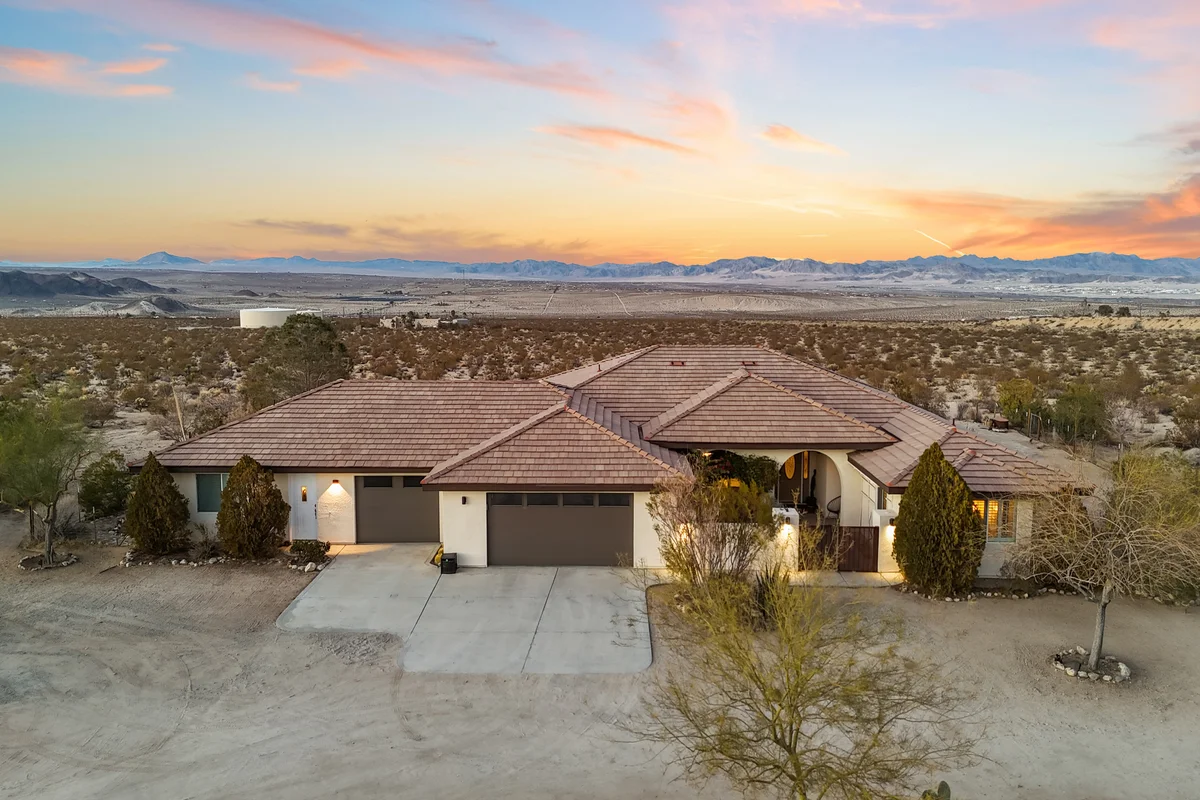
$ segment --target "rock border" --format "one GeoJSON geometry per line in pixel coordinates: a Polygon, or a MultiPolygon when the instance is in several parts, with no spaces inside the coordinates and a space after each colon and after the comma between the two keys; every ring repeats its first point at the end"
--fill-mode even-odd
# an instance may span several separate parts
{"type": "Polygon", "coordinates": [[[906,583],[899,583],[894,586],[898,591],[931,601],[958,602],[971,601],[984,598],[1019,600],[1033,599],[1044,594],[1077,595],[1082,594],[1071,589],[1052,587],[1042,587],[1032,591],[1003,589],[975,589],[964,596],[941,596],[923,593],[906,583]]]}
{"type": "Polygon", "coordinates": [[[58,568],[70,566],[78,562],[79,558],[75,555],[69,553],[48,566],[40,563],[43,558],[43,554],[32,555],[21,558],[18,564],[19,568],[26,571],[38,571],[58,568]]]}
{"type": "Polygon", "coordinates": [[[1097,671],[1090,671],[1085,668],[1088,652],[1083,646],[1075,646],[1055,653],[1051,659],[1054,667],[1069,677],[1094,682],[1117,684],[1130,680],[1133,672],[1128,665],[1109,655],[1101,656],[1097,671]]]}
{"type": "Polygon", "coordinates": [[[301,564],[284,560],[268,559],[261,560],[241,559],[225,556],[210,557],[206,559],[190,559],[186,557],[150,556],[143,556],[129,550],[119,563],[119,567],[152,566],[182,566],[199,567],[226,564],[258,565],[265,566],[277,563],[290,569],[311,572],[322,570],[329,562],[318,564],[312,562],[301,564]]]}

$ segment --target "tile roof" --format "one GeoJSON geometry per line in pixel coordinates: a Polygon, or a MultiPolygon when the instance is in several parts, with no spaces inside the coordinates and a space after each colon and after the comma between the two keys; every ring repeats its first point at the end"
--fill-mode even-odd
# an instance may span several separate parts
{"type": "Polygon", "coordinates": [[[644,486],[672,473],[689,471],[685,458],[663,446],[788,446],[853,450],[849,460],[873,480],[895,490],[903,490],[920,455],[936,440],[976,493],[1033,493],[1070,483],[1065,475],[1001,447],[956,429],[948,421],[882,391],[782,353],[755,346],[652,346],[538,381],[440,381],[344,380],[316,389],[163,451],[158,457],[171,470],[229,469],[242,455],[251,455],[270,469],[298,471],[432,472],[428,483],[447,485],[644,486]]]}
{"type": "Polygon", "coordinates": [[[704,447],[763,446],[825,447],[832,449],[854,449],[880,447],[897,441],[891,435],[743,368],[739,368],[728,376],[645,423],[641,431],[647,439],[684,446],[704,447]]]}
{"type": "Polygon", "coordinates": [[[169,469],[229,468],[243,455],[250,455],[269,468],[297,471],[388,470],[422,472],[563,399],[563,391],[534,381],[405,381],[389,380],[341,380],[306,393],[162,451],[156,457],[169,469]]]}
{"type": "Polygon", "coordinates": [[[435,467],[422,482],[427,486],[450,487],[493,487],[511,485],[546,487],[571,487],[650,488],[669,475],[690,474],[690,468],[683,455],[643,440],[633,425],[595,403],[593,399],[577,393],[435,467]]]}

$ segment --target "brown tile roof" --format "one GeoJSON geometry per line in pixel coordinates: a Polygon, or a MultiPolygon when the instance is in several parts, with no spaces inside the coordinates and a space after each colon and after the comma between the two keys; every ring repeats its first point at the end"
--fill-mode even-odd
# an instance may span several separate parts
{"type": "Polygon", "coordinates": [[[424,480],[426,486],[469,488],[512,486],[559,488],[605,487],[626,489],[649,488],[670,475],[690,474],[690,467],[682,455],[643,440],[633,425],[596,404],[594,400],[577,393],[435,467],[424,480]]]}
{"type": "Polygon", "coordinates": [[[563,392],[534,381],[445,381],[343,380],[306,393],[158,453],[157,458],[169,469],[229,468],[243,455],[250,455],[269,468],[297,471],[386,470],[422,472],[563,399],[563,392]]]}
{"type": "Polygon", "coordinates": [[[880,447],[896,441],[891,435],[745,369],[740,369],[645,423],[641,431],[647,439],[679,446],[703,447],[762,446],[826,447],[833,449],[852,449],[880,447]]]}

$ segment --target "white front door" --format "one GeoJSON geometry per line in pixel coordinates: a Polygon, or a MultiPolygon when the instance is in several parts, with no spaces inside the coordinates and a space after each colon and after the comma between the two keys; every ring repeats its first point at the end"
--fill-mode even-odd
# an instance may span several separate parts
{"type": "Polygon", "coordinates": [[[292,539],[317,539],[316,503],[317,498],[316,475],[308,473],[290,473],[288,479],[290,514],[290,534],[292,539]]]}

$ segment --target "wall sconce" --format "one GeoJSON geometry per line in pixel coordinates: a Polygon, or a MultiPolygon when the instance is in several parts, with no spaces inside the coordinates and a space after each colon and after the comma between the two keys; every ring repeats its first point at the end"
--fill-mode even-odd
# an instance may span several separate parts
{"type": "Polygon", "coordinates": [[[301,486],[301,498],[302,502],[307,502],[307,486],[301,486]]]}
{"type": "Polygon", "coordinates": [[[785,523],[780,526],[779,538],[785,540],[789,539],[795,532],[795,527],[790,523],[785,523]]]}
{"type": "Polygon", "coordinates": [[[885,535],[886,539],[890,542],[894,542],[895,534],[895,525],[890,524],[885,527],[885,535]]]}
{"type": "Polygon", "coordinates": [[[331,483],[334,485],[340,485],[340,483],[339,479],[332,479],[331,483]]]}
{"type": "Polygon", "coordinates": [[[461,504],[464,505],[468,504],[468,497],[466,496],[462,496],[461,499],[461,504]]]}
{"type": "Polygon", "coordinates": [[[343,493],[344,491],[338,479],[333,479],[330,486],[328,491],[335,495],[343,493]]]}

